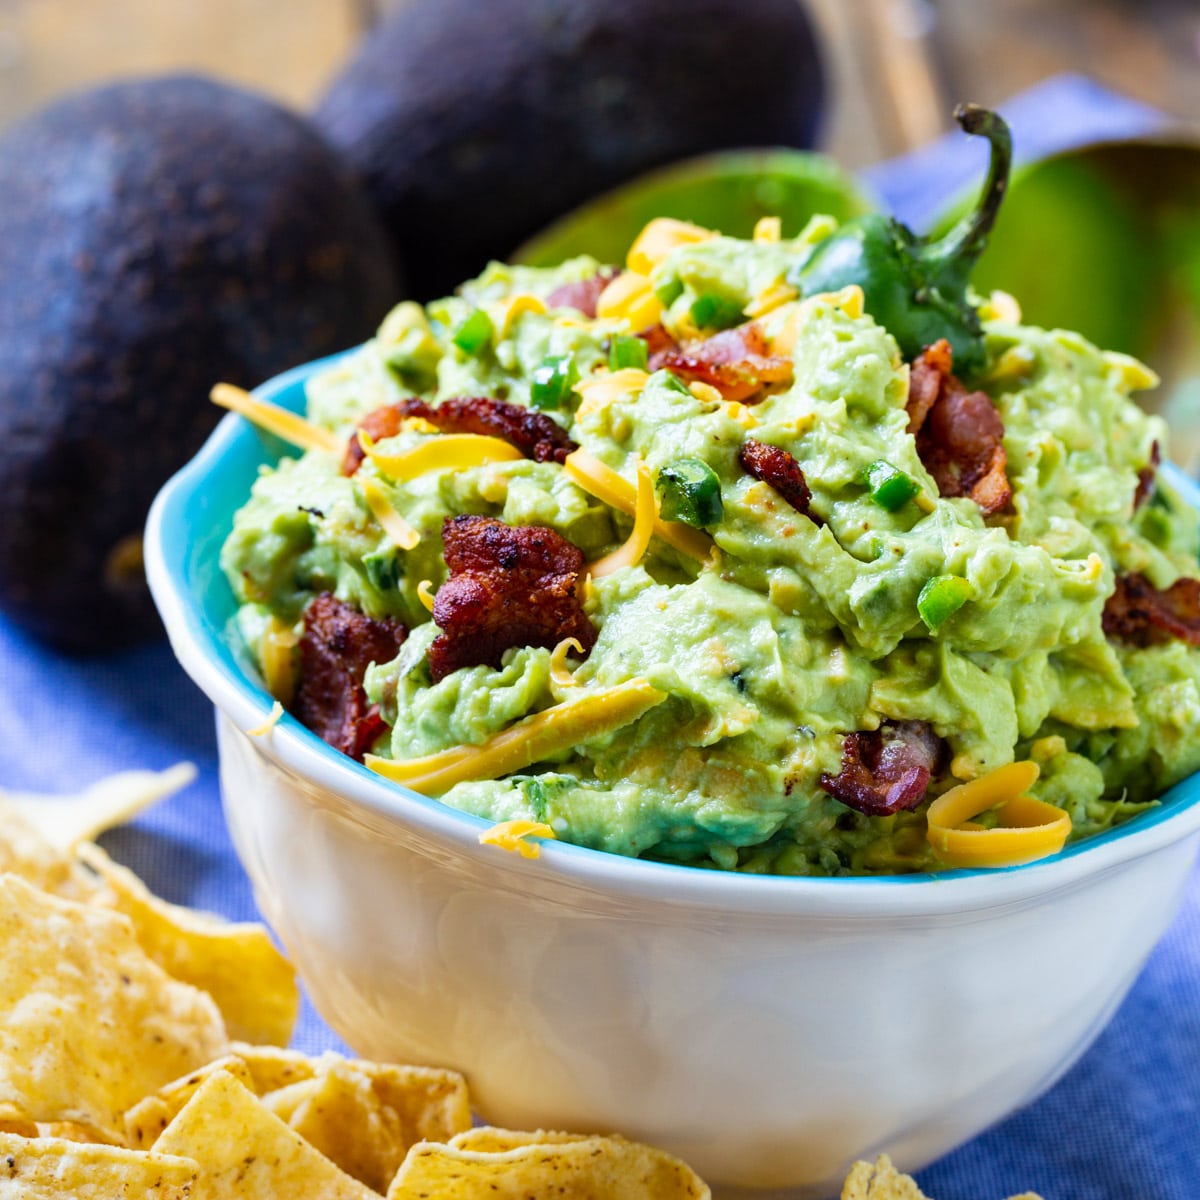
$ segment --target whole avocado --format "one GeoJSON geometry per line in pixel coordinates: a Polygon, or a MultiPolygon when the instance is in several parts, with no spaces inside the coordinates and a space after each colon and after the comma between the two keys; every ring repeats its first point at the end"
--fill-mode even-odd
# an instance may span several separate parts
{"type": "Polygon", "coordinates": [[[740,146],[811,146],[816,133],[824,87],[817,40],[800,0],[505,0],[409,0],[369,35],[318,106],[316,122],[359,172],[393,236],[413,292],[424,299],[445,293],[570,209],[651,167],[717,149],[740,146]]]}
{"type": "Polygon", "coordinates": [[[175,76],[119,83],[72,95],[7,131],[0,141],[0,473],[5,485],[5,514],[0,523],[0,611],[29,632],[69,649],[106,647],[160,630],[140,569],[140,534],[150,502],[163,481],[193,455],[220,415],[207,394],[219,379],[250,387],[285,368],[354,344],[369,336],[398,293],[398,282],[376,217],[340,158],[303,119],[257,96],[203,78],[175,76]]]}

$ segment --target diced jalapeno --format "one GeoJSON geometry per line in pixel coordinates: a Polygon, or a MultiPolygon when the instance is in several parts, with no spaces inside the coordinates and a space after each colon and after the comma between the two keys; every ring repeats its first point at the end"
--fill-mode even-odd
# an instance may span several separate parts
{"type": "Polygon", "coordinates": [[[483,309],[476,309],[459,325],[452,336],[453,343],[467,355],[477,355],[494,337],[494,326],[488,314],[483,309]]]}
{"type": "Polygon", "coordinates": [[[609,366],[613,371],[628,368],[645,370],[648,364],[648,352],[647,343],[640,337],[628,335],[615,335],[611,340],[609,352],[609,366]]]}
{"type": "Polygon", "coordinates": [[[697,458],[686,457],[672,460],[659,471],[656,482],[660,503],[660,516],[666,520],[680,521],[694,527],[701,528],[719,523],[724,515],[719,478],[708,464],[697,458]]]}
{"type": "Polygon", "coordinates": [[[672,277],[659,284],[655,289],[655,295],[666,309],[684,292],[684,284],[676,277],[672,277]]]}
{"type": "Polygon", "coordinates": [[[672,390],[688,397],[692,397],[692,394],[686,382],[681,379],[672,373],[668,371],[663,373],[665,376],[664,385],[672,390]]]}
{"type": "Polygon", "coordinates": [[[530,407],[539,410],[560,409],[567,404],[573,388],[579,380],[579,372],[573,357],[568,354],[547,356],[531,374],[530,407]]]}
{"type": "Polygon", "coordinates": [[[932,578],[926,582],[918,596],[917,607],[920,617],[931,631],[935,630],[963,606],[973,593],[972,585],[961,577],[946,575],[932,578]]]}
{"type": "Polygon", "coordinates": [[[898,510],[915,497],[920,490],[920,485],[910,476],[885,460],[876,460],[866,470],[866,481],[872,499],[886,510],[893,512],[898,510]]]}
{"type": "Polygon", "coordinates": [[[739,324],[744,318],[741,306],[734,301],[714,293],[703,293],[690,305],[689,314],[695,325],[699,328],[725,329],[739,324]]]}

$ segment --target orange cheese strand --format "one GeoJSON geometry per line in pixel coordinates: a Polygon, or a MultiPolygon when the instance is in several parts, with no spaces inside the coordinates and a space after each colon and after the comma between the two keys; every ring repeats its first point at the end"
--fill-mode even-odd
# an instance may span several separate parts
{"type": "Polygon", "coordinates": [[[479,835],[479,844],[492,844],[511,852],[515,852],[528,859],[537,859],[540,855],[540,847],[537,842],[526,841],[528,837],[556,839],[555,831],[545,823],[524,819],[515,819],[496,824],[479,835]]]}
{"type": "Polygon", "coordinates": [[[429,796],[442,794],[459,782],[499,778],[584,742],[632,723],[667,696],[644,679],[636,678],[610,688],[593,691],[523,719],[476,746],[461,746],[411,760],[389,760],[368,754],[363,761],[369,769],[389,779],[429,796]]]}
{"type": "Polygon", "coordinates": [[[420,543],[420,534],[393,506],[382,488],[372,480],[365,478],[360,481],[362,493],[370,511],[393,543],[406,551],[414,549],[420,543]]]}
{"type": "MultiPolygon", "coordinates": [[[[573,451],[565,460],[564,469],[570,478],[585,491],[608,505],[636,518],[637,512],[637,494],[635,488],[618,473],[586,450],[573,451]]],[[[653,525],[654,533],[676,549],[702,563],[707,562],[715,549],[709,536],[680,522],[664,521],[656,516],[653,525]]]]}
{"type": "Polygon", "coordinates": [[[624,567],[637,565],[645,554],[655,527],[658,514],[653,481],[646,465],[640,459],[637,463],[637,485],[633,528],[626,542],[616,550],[590,564],[587,569],[592,576],[598,578],[614,572],[624,567]]]}
{"type": "Polygon", "coordinates": [[[927,815],[927,840],[943,861],[954,867],[1002,867],[1034,861],[1060,851],[1071,831],[1071,818],[1065,811],[1026,794],[1039,775],[1037,764],[1026,761],[1008,764],[970,782],[954,787],[932,802],[927,815]],[[988,829],[975,821],[976,816],[994,809],[999,824],[988,829]]]}
{"type": "Polygon", "coordinates": [[[307,450],[313,449],[340,455],[344,445],[342,439],[330,431],[314,424],[288,410],[257,398],[240,388],[224,383],[219,383],[211,389],[210,398],[216,405],[239,414],[260,428],[276,435],[291,444],[307,450]]]}
{"type": "Polygon", "coordinates": [[[514,461],[523,458],[522,453],[509,443],[499,438],[484,435],[466,434],[445,434],[430,438],[414,448],[396,453],[384,453],[377,450],[374,443],[360,432],[359,439],[364,451],[381,474],[396,482],[407,481],[433,470],[460,470],[495,462],[514,461]]]}

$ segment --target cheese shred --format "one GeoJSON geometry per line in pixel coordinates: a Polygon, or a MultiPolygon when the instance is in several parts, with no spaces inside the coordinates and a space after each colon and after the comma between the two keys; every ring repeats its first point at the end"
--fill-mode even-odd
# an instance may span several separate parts
{"type": "Polygon", "coordinates": [[[596,690],[527,717],[476,746],[461,746],[411,760],[390,760],[368,754],[364,760],[366,767],[380,775],[429,796],[441,795],[460,782],[500,778],[587,741],[630,724],[667,697],[642,677],[612,687],[596,690]]]}
{"type": "Polygon", "coordinates": [[[293,445],[306,450],[316,450],[341,455],[344,441],[331,431],[310,422],[295,413],[281,407],[259,399],[242,389],[226,383],[218,383],[211,390],[210,399],[219,406],[237,413],[264,431],[274,434],[293,445]]]}
{"type": "Polygon", "coordinates": [[[509,852],[515,852],[527,859],[537,859],[540,855],[540,847],[538,843],[525,840],[530,837],[543,838],[552,840],[556,838],[554,830],[547,824],[527,819],[514,819],[496,824],[478,835],[480,844],[495,845],[509,852]]]}
{"type": "Polygon", "coordinates": [[[262,737],[269,733],[276,725],[285,713],[282,703],[276,699],[266,719],[258,725],[246,730],[247,735],[254,737],[262,737]]]}
{"type": "Polygon", "coordinates": [[[637,463],[637,480],[634,519],[634,525],[625,543],[617,549],[590,564],[587,569],[595,579],[612,573],[622,568],[637,565],[647,551],[658,517],[658,511],[653,480],[645,463],[639,459],[637,463]]]}
{"type": "Polygon", "coordinates": [[[524,455],[509,443],[497,437],[472,434],[445,434],[430,438],[413,448],[396,453],[384,453],[375,448],[375,444],[360,433],[360,442],[365,452],[380,473],[393,481],[404,482],[434,470],[462,470],[491,463],[520,460],[524,455]]]}
{"type": "Polygon", "coordinates": [[[420,542],[420,534],[394,507],[381,487],[370,478],[364,478],[359,481],[364,498],[371,512],[391,541],[404,550],[409,551],[415,548],[420,542]]]}
{"type": "Polygon", "coordinates": [[[1039,775],[1038,764],[1024,760],[1006,765],[949,790],[931,803],[927,816],[929,843],[944,862],[953,867],[999,867],[1023,864],[1060,852],[1072,829],[1069,813],[1026,794],[1039,775]],[[998,823],[990,829],[975,820],[976,816],[993,809],[998,823]]]}

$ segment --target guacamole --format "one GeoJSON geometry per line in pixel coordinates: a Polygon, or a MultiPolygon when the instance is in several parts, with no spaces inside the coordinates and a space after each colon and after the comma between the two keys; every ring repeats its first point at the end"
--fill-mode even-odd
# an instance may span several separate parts
{"type": "Polygon", "coordinates": [[[985,361],[956,395],[982,392],[1002,426],[1002,506],[939,487],[926,434],[910,432],[917,371],[851,288],[802,298],[787,281],[835,227],[821,218],[792,240],[769,227],[745,241],[660,222],[640,239],[623,274],[581,257],[551,271],[495,264],[449,299],[394,309],[372,341],[310,379],[307,419],[349,444],[366,415],[409,398],[485,397],[548,415],[587,456],[620,475],[632,497],[640,468],[656,483],[656,509],[688,538],[661,535],[578,580],[579,603],[595,635],[586,653],[546,638],[434,678],[429,651],[442,634],[427,603],[448,584],[442,532],[463,515],[554,531],[595,565],[629,540],[636,520],[563,461],[519,455],[473,464],[432,451],[422,470],[389,474],[408,452],[448,435],[417,416],[368,447],[353,475],[338,455],[316,448],[263,469],[223,548],[222,565],[240,603],[237,633],[285,702],[294,689],[298,654],[278,656],[302,634],[306,605],[325,592],[370,618],[401,623],[408,633],[394,658],[369,663],[360,685],[380,723],[372,754],[399,764],[471,746],[576,699],[645,680],[656,700],[624,723],[602,722],[516,769],[429,790],[449,806],[491,819],[540,821],[562,840],[624,855],[748,872],[827,875],[935,870],[944,865],[925,836],[928,804],[951,787],[1022,759],[1041,768],[1031,794],[1069,814],[1072,838],[1086,837],[1132,815],[1200,764],[1200,650],[1178,635],[1115,635],[1105,609],[1123,577],[1161,591],[1197,575],[1197,517],[1153,470],[1167,431],[1129,398],[1155,381],[1146,367],[1067,332],[1027,327],[1008,296],[979,301],[985,361]],[[918,793],[886,812],[846,799],[847,762],[883,732],[918,729],[937,745],[918,793]],[[746,455],[752,441],[798,469],[809,498],[803,503],[746,455]],[[382,495],[415,536],[404,549],[367,494],[382,495]],[[744,360],[727,367],[711,344],[740,335],[744,360]],[[751,395],[727,385],[756,370],[772,378],[751,395]],[[681,349],[663,360],[654,339],[681,349]],[[602,291],[593,317],[587,291],[602,291]]]}

